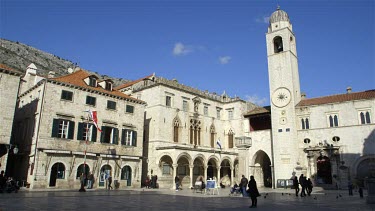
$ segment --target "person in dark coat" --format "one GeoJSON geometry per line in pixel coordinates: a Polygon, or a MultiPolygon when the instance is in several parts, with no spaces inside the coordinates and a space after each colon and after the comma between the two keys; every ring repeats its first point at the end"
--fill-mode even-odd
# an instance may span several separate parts
{"type": "Polygon", "coordinates": [[[313,186],[312,182],[310,178],[308,178],[307,181],[307,190],[308,196],[310,196],[312,192],[313,186]]]}
{"type": "Polygon", "coordinates": [[[299,190],[299,185],[297,176],[295,176],[293,180],[293,186],[295,190],[296,196],[298,197],[299,192],[300,188],[299,190]]]}
{"type": "Polygon", "coordinates": [[[254,176],[250,176],[250,180],[248,184],[248,189],[249,187],[248,192],[250,197],[252,201],[252,205],[248,208],[256,208],[257,206],[257,197],[259,197],[260,196],[259,191],[258,191],[256,182],[254,178],[254,176]]]}
{"type": "Polygon", "coordinates": [[[306,191],[305,193],[306,187],[306,185],[305,187],[306,183],[305,178],[303,174],[301,174],[299,178],[299,182],[302,188],[300,196],[303,197],[307,196],[306,195],[306,191]]]}
{"type": "Polygon", "coordinates": [[[242,174],[242,178],[240,182],[240,186],[242,191],[243,197],[247,196],[246,188],[248,184],[248,182],[247,178],[243,175],[242,174]]]}
{"type": "Polygon", "coordinates": [[[179,190],[179,186],[180,180],[178,175],[176,175],[175,179],[176,191],[178,191],[179,190]]]}

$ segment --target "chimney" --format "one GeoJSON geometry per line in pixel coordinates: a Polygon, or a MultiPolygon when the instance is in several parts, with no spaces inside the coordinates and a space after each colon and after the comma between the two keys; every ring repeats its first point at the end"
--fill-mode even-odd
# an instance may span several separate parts
{"type": "Polygon", "coordinates": [[[37,73],[37,66],[36,68],[35,64],[31,63],[27,68],[26,70],[26,74],[36,75],[37,73]]]}
{"type": "Polygon", "coordinates": [[[306,97],[306,93],[302,92],[301,95],[301,99],[305,99],[306,97]]]}
{"type": "Polygon", "coordinates": [[[346,90],[348,94],[352,92],[352,86],[351,88],[350,86],[346,88],[346,90]]]}
{"type": "Polygon", "coordinates": [[[53,71],[49,71],[48,76],[48,78],[54,78],[55,76],[55,72],[53,71]]]}

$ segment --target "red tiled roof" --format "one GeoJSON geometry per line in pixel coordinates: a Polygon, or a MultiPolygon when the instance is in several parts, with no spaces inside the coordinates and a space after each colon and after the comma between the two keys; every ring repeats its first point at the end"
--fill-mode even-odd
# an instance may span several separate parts
{"type": "Polygon", "coordinates": [[[115,90],[110,91],[102,88],[103,87],[97,86],[99,87],[94,87],[87,85],[84,81],[84,79],[92,75],[93,75],[83,70],[79,70],[71,74],[59,77],[53,78],[49,78],[48,80],[71,84],[74,85],[92,90],[98,91],[99,92],[108,94],[128,99],[130,99],[139,103],[145,103],[145,102],[129,96],[119,91],[115,90]]]}
{"type": "Polygon", "coordinates": [[[253,115],[264,114],[271,113],[271,109],[270,106],[266,106],[264,107],[258,107],[251,110],[244,114],[244,116],[249,116],[253,115]]]}
{"type": "Polygon", "coordinates": [[[140,79],[129,82],[118,86],[113,89],[118,90],[119,90],[127,87],[137,83],[153,76],[153,74],[148,76],[147,76],[140,79]]]}
{"type": "Polygon", "coordinates": [[[8,71],[11,73],[18,74],[19,75],[21,75],[24,74],[20,71],[13,69],[9,67],[4,64],[0,63],[0,69],[8,71]]]}
{"type": "Polygon", "coordinates": [[[370,90],[359,92],[357,92],[342,94],[328,96],[316,98],[306,99],[301,100],[297,105],[297,106],[301,106],[318,105],[332,103],[338,103],[347,101],[362,100],[375,98],[375,88],[374,90],[370,90]]]}

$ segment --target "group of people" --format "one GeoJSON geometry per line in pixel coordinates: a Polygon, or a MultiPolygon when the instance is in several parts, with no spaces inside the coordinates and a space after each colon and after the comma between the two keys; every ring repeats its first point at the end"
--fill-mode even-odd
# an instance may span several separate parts
{"type": "Polygon", "coordinates": [[[0,176],[0,192],[4,192],[5,191],[9,193],[13,191],[16,192],[19,190],[19,186],[15,180],[14,181],[12,177],[6,177],[4,171],[1,171],[0,176]]]}
{"type": "Polygon", "coordinates": [[[312,182],[309,177],[308,180],[302,173],[299,178],[298,180],[297,176],[294,176],[293,181],[293,186],[295,190],[297,198],[299,195],[299,190],[300,192],[299,184],[302,188],[300,195],[302,197],[306,197],[306,191],[308,196],[310,196],[311,193],[313,188],[312,182]]]}
{"type": "Polygon", "coordinates": [[[243,174],[239,185],[238,186],[236,182],[230,191],[232,195],[234,192],[238,192],[242,193],[243,197],[250,197],[252,202],[250,208],[256,208],[257,206],[257,197],[261,196],[260,195],[259,191],[258,191],[256,182],[254,178],[254,176],[250,176],[250,182],[243,174]]]}
{"type": "Polygon", "coordinates": [[[157,175],[152,175],[150,179],[150,176],[147,176],[145,182],[145,187],[148,188],[158,188],[157,181],[158,178],[157,175]]]}
{"type": "Polygon", "coordinates": [[[81,173],[80,177],[80,181],[81,187],[80,191],[84,190],[84,187],[87,183],[87,189],[92,189],[93,187],[93,185],[95,181],[94,176],[92,172],[89,172],[87,177],[86,174],[82,173],[81,173]]]}

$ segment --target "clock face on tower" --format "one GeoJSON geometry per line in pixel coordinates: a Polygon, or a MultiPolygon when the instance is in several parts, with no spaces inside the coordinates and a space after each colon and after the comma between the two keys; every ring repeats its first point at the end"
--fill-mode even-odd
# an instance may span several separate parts
{"type": "Polygon", "coordinates": [[[290,91],[287,88],[281,87],[277,89],[276,89],[272,95],[272,102],[275,106],[280,108],[285,106],[288,105],[291,99],[291,95],[290,91]]]}

